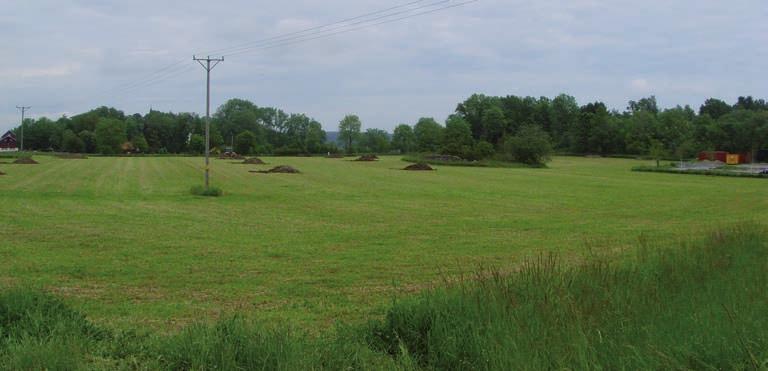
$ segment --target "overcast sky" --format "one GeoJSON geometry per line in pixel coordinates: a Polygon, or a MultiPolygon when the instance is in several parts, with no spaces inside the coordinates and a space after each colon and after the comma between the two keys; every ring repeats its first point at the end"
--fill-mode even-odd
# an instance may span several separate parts
{"type": "MultiPolygon", "coordinates": [[[[319,120],[326,130],[335,130],[340,119],[347,113],[358,113],[365,128],[376,127],[391,130],[398,122],[413,123],[422,115],[442,120],[470,94],[554,96],[564,92],[575,96],[581,104],[600,99],[613,108],[624,109],[628,100],[655,94],[663,107],[689,103],[696,108],[708,97],[720,97],[730,102],[740,95],[768,97],[768,3],[764,0],[683,0],[609,1],[587,0],[555,1],[480,0],[474,3],[423,16],[284,47],[254,50],[243,55],[230,55],[212,74],[212,110],[232,97],[248,99],[260,106],[277,106],[289,112],[305,113],[319,120]]],[[[0,50],[0,131],[18,125],[17,105],[29,105],[32,117],[72,115],[106,104],[130,113],[145,113],[151,108],[164,111],[205,113],[205,71],[191,60],[192,54],[258,41],[409,2],[389,0],[175,1],[0,0],[0,50]]]]}

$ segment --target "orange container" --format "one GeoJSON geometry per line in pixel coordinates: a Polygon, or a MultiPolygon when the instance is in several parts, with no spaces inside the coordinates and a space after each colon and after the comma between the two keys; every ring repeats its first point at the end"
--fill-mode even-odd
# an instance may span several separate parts
{"type": "Polygon", "coordinates": [[[726,157],[726,164],[731,165],[738,165],[740,162],[740,156],[737,154],[728,154],[726,157]]]}

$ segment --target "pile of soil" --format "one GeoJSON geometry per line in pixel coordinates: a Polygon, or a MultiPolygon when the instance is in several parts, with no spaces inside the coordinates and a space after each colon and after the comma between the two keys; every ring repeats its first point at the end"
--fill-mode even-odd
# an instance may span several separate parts
{"type": "Polygon", "coordinates": [[[246,158],[245,157],[236,153],[237,152],[226,152],[219,155],[218,159],[226,159],[243,160],[246,158]]]}
{"type": "Polygon", "coordinates": [[[1,171],[0,172],[0,176],[6,175],[7,174],[1,171]]]}
{"type": "Polygon", "coordinates": [[[58,158],[63,159],[85,159],[89,158],[86,155],[77,153],[64,153],[57,155],[58,158]]]}
{"type": "Polygon", "coordinates": [[[435,170],[429,165],[425,163],[418,163],[407,166],[402,170],[417,171],[431,171],[435,170]]]}
{"type": "Polygon", "coordinates": [[[260,159],[256,157],[252,157],[252,158],[245,159],[242,163],[244,164],[259,165],[265,164],[265,162],[260,159]]]}
{"type": "Polygon", "coordinates": [[[295,174],[300,173],[300,171],[290,166],[285,165],[281,165],[273,168],[269,170],[252,170],[249,172],[254,173],[261,173],[265,174],[274,173],[282,173],[295,174]]]}
{"type": "Polygon", "coordinates": [[[429,160],[438,161],[462,161],[464,160],[460,157],[451,155],[428,155],[430,156],[425,156],[425,159],[429,160]]]}
{"type": "Polygon", "coordinates": [[[19,158],[12,163],[16,164],[38,164],[38,162],[28,157],[24,157],[26,158],[19,158]]]}
{"type": "Polygon", "coordinates": [[[371,154],[372,155],[365,155],[361,156],[354,161],[376,161],[380,159],[375,155],[371,154]]]}

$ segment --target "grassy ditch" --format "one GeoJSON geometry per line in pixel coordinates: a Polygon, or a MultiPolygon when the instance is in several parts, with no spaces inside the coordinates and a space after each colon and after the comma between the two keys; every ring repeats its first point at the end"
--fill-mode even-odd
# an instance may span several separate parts
{"type": "Polygon", "coordinates": [[[14,289],[0,293],[0,368],[7,369],[344,369],[484,369],[488,370],[568,368],[589,369],[759,369],[768,367],[768,300],[765,295],[768,284],[768,233],[761,227],[752,225],[725,229],[711,234],[708,238],[677,246],[655,247],[641,243],[621,260],[594,255],[579,263],[566,264],[554,255],[541,255],[508,275],[493,270],[392,302],[383,318],[360,324],[341,326],[315,337],[286,325],[264,325],[236,317],[224,318],[215,323],[199,323],[171,335],[138,334],[99,327],[55,297],[34,290],[14,289]]]}

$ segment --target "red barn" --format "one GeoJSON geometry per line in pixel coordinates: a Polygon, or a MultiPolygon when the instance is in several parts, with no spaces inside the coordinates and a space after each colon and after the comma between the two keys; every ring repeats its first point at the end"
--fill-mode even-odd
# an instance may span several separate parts
{"type": "Polygon", "coordinates": [[[0,139],[0,151],[18,151],[18,143],[15,135],[11,131],[7,131],[0,139]]]}

